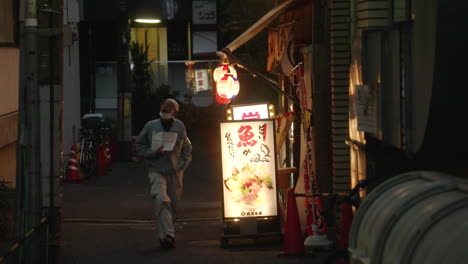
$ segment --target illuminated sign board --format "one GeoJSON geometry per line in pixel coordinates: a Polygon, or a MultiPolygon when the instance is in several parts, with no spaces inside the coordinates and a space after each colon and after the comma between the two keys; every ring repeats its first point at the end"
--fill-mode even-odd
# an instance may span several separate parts
{"type": "Polygon", "coordinates": [[[269,104],[263,103],[265,104],[245,105],[231,106],[226,112],[228,120],[246,120],[265,119],[274,118],[274,104],[269,104]]]}
{"type": "Polygon", "coordinates": [[[276,162],[274,121],[270,119],[266,120],[251,120],[224,122],[220,123],[222,155],[223,196],[224,218],[258,217],[273,216],[277,216],[276,162]]]}
{"type": "Polygon", "coordinates": [[[268,119],[268,105],[266,104],[260,104],[258,105],[238,106],[232,108],[233,112],[233,119],[235,120],[239,120],[260,119],[268,119]]]}

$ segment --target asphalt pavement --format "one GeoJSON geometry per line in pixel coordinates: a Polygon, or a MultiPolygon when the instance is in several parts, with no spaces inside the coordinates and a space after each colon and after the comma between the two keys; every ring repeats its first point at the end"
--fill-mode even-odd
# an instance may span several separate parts
{"type": "Polygon", "coordinates": [[[106,174],[101,176],[94,176],[81,183],[65,183],[63,190],[60,261],[61,264],[152,263],[258,263],[322,263],[322,255],[287,256],[281,255],[282,243],[281,239],[231,239],[227,248],[220,247],[220,239],[222,232],[221,178],[219,174],[218,155],[194,143],[194,159],[185,176],[184,191],[178,207],[178,217],[176,223],[176,232],[177,248],[168,250],[160,248],[155,228],[153,206],[149,194],[149,186],[146,171],[142,163],[128,161],[124,162],[114,162],[106,174]]]}

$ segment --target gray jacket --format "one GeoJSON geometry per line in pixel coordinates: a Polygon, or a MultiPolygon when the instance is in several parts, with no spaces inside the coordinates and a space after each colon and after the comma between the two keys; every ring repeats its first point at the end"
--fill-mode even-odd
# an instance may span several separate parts
{"type": "Polygon", "coordinates": [[[151,145],[153,132],[166,132],[161,123],[160,118],[146,123],[135,142],[136,151],[140,156],[144,157],[148,170],[165,175],[170,175],[176,173],[176,172],[183,173],[190,163],[192,158],[192,146],[190,141],[187,136],[184,124],[179,119],[174,119],[171,128],[168,132],[174,132],[178,134],[174,150],[157,156],[153,155],[153,151],[151,149],[151,145]]]}

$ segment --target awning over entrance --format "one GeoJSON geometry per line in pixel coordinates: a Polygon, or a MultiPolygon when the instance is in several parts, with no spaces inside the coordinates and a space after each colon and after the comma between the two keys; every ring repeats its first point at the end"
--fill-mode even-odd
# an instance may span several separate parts
{"type": "Polygon", "coordinates": [[[282,3],[278,6],[274,8],[267,13],[265,15],[238,37],[224,48],[223,50],[229,50],[231,53],[249,40],[255,36],[278,17],[294,0],[289,0],[282,3]]]}
{"type": "Polygon", "coordinates": [[[282,90],[278,83],[271,79],[266,76],[260,72],[251,68],[241,61],[231,53],[255,36],[276,19],[280,15],[284,12],[284,10],[294,2],[294,0],[287,0],[276,7],[272,9],[261,18],[233,41],[224,48],[223,47],[222,52],[217,52],[217,55],[221,57],[228,57],[253,75],[259,77],[266,82],[267,85],[284,96],[293,101],[297,101],[298,100],[286,93],[282,90]]]}

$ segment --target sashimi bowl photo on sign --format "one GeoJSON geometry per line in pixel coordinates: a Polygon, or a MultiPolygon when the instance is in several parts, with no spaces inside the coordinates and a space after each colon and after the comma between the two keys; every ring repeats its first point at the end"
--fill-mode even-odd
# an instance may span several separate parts
{"type": "Polygon", "coordinates": [[[222,169],[223,173],[223,195],[224,217],[252,217],[277,216],[276,172],[274,122],[271,120],[243,120],[245,121],[221,122],[222,169]]]}

